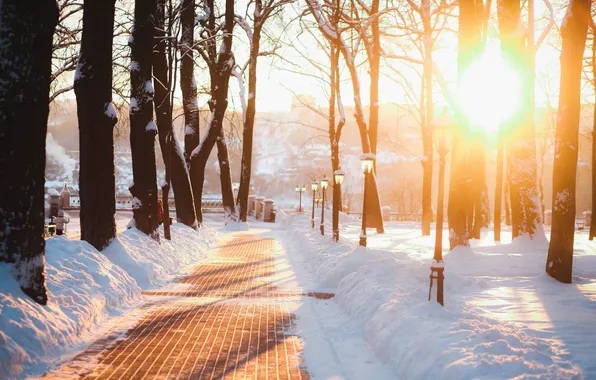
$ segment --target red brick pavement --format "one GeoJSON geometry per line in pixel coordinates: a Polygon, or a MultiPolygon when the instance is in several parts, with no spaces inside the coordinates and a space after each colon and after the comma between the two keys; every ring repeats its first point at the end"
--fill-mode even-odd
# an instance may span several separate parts
{"type": "Polygon", "coordinates": [[[309,379],[308,374],[300,362],[301,339],[291,333],[294,317],[291,310],[303,295],[329,299],[332,295],[324,293],[304,293],[299,290],[284,291],[273,284],[276,270],[274,252],[282,249],[275,240],[251,234],[238,234],[217,250],[214,260],[198,266],[193,273],[179,281],[188,286],[182,291],[146,291],[145,294],[157,300],[153,305],[145,306],[148,310],[142,319],[124,335],[112,334],[96,342],[76,358],[44,378],[131,379],[309,379]]]}

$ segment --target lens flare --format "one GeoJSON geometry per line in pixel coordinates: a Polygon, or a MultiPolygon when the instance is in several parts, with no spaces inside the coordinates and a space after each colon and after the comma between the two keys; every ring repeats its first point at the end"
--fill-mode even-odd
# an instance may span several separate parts
{"type": "Polygon", "coordinates": [[[521,98],[521,79],[519,73],[509,64],[502,59],[500,53],[496,51],[488,51],[470,65],[464,74],[460,85],[459,100],[462,108],[469,120],[471,130],[481,132],[487,135],[495,135],[498,131],[501,123],[510,118],[517,112],[521,98]]]}

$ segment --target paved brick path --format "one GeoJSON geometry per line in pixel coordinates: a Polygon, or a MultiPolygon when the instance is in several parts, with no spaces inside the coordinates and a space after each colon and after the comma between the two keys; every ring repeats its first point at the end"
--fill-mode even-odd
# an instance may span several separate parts
{"type": "Polygon", "coordinates": [[[308,374],[300,363],[301,339],[291,333],[294,317],[290,311],[303,295],[326,299],[333,295],[322,293],[304,293],[299,290],[284,291],[274,285],[276,271],[275,252],[282,249],[276,240],[241,232],[219,249],[209,261],[198,266],[192,275],[184,278],[179,282],[187,285],[183,291],[151,291],[143,292],[156,302],[145,306],[146,312],[137,324],[124,335],[112,334],[98,341],[60,369],[44,377],[52,379],[77,378],[98,379],[309,379],[308,374]]]}

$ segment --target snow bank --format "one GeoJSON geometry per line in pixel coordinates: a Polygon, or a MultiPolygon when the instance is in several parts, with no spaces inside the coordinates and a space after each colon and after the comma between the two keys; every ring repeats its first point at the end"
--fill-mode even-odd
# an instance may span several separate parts
{"type": "Polygon", "coordinates": [[[196,231],[176,223],[172,227],[172,241],[162,240],[160,245],[134,228],[120,234],[102,254],[85,241],[72,241],[64,236],[56,236],[46,240],[46,278],[50,302],[45,307],[35,303],[21,291],[11,274],[12,267],[8,264],[0,264],[0,379],[19,378],[25,374],[39,375],[64,355],[88,344],[105,329],[109,320],[124,314],[142,301],[141,289],[156,285],[178,274],[191,264],[195,264],[205,255],[209,246],[217,241],[220,235],[212,229],[206,227],[196,231]]]}
{"type": "MultiPolygon", "coordinates": [[[[291,254],[304,256],[322,286],[335,291],[335,299],[360,326],[367,341],[379,357],[391,365],[394,373],[400,378],[579,378],[596,376],[592,358],[596,355],[596,347],[588,347],[596,335],[596,329],[590,321],[590,308],[593,314],[593,302],[583,309],[574,309],[581,317],[576,318],[585,324],[576,334],[586,342],[577,346],[572,345],[573,338],[566,324],[559,330],[552,326],[544,330],[538,330],[522,318],[499,318],[489,309],[493,304],[500,313],[516,315],[519,307],[533,307],[540,302],[511,291],[510,306],[490,294],[505,291],[490,281],[503,282],[502,278],[487,278],[491,269],[501,266],[497,272],[504,276],[519,276],[530,263],[538,274],[544,272],[545,256],[532,252],[524,262],[520,254],[508,253],[508,249],[529,252],[530,246],[526,244],[505,245],[501,250],[505,254],[495,254],[499,247],[492,247],[494,252],[484,252],[483,247],[456,251],[445,255],[445,307],[427,302],[432,249],[420,249],[420,238],[413,239],[412,250],[408,252],[399,228],[382,236],[369,236],[369,244],[377,239],[394,240],[393,246],[403,247],[404,251],[368,249],[357,246],[359,232],[356,220],[343,219],[342,241],[335,243],[327,236],[321,237],[317,228],[311,230],[309,217],[293,214],[284,224],[288,227],[287,245],[291,254]]],[[[553,285],[551,281],[534,281],[533,285],[545,287],[553,285]]],[[[555,324],[557,315],[538,315],[538,320],[552,318],[555,324]]],[[[571,304],[556,306],[562,310],[571,304]]],[[[582,301],[585,307],[589,301],[582,301]]]]}
{"type": "Polygon", "coordinates": [[[145,234],[135,228],[128,229],[119,235],[102,253],[114,264],[122,268],[135,279],[138,285],[143,289],[157,286],[171,279],[171,274],[178,274],[191,264],[196,263],[198,254],[202,254],[219,239],[219,234],[212,228],[204,226],[196,231],[180,223],[174,223],[171,227],[172,242],[167,240],[162,237],[160,243],[148,238],[145,234]]]}

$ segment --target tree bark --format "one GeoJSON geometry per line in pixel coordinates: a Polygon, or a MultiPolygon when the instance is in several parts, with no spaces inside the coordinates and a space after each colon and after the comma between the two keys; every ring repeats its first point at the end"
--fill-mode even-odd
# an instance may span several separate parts
{"type": "MultiPolygon", "coordinates": [[[[596,235],[596,104],[595,102],[594,125],[594,129],[592,133],[592,208],[591,221],[589,233],[589,240],[593,240],[596,235]]],[[[596,62],[595,67],[596,69],[596,62]]]]}
{"type": "MultiPolygon", "coordinates": [[[[184,132],[185,140],[185,148],[184,152],[187,168],[190,168],[190,157],[192,152],[199,144],[200,139],[199,120],[199,110],[197,100],[197,89],[194,74],[194,49],[195,0],[182,0],[180,17],[182,31],[181,42],[180,85],[182,95],[185,123],[185,128],[184,132]]],[[[202,220],[201,193],[191,180],[191,187],[196,217],[197,222],[202,220]]]]}
{"type": "MultiPolygon", "coordinates": [[[[222,135],[223,120],[227,107],[228,102],[227,98],[229,86],[229,78],[234,65],[234,58],[232,52],[232,35],[234,24],[234,0],[226,0],[225,29],[217,59],[211,73],[212,89],[212,98],[211,102],[213,109],[207,132],[199,145],[191,154],[190,174],[194,189],[194,193],[199,195],[198,201],[195,197],[195,203],[201,202],[205,173],[205,168],[210,154],[217,141],[222,135]]],[[[211,0],[210,5],[210,11],[213,16],[214,10],[213,3],[211,0]]],[[[209,23],[214,23],[214,15],[212,18],[209,23]]],[[[209,25],[211,30],[215,29],[213,25],[209,25]]],[[[210,50],[214,51],[216,47],[212,46],[210,50]]],[[[203,223],[201,218],[198,223],[203,223]]],[[[197,211],[197,216],[199,219],[199,214],[197,211]]]]}
{"type": "Polygon", "coordinates": [[[499,132],[497,147],[496,178],[494,212],[494,242],[501,242],[501,227],[503,195],[503,189],[504,161],[503,163],[504,155],[504,142],[502,134],[499,132]]]}
{"type": "Polygon", "coordinates": [[[4,0],[0,4],[0,136],[0,181],[5,188],[0,202],[0,262],[13,263],[13,274],[23,292],[42,305],[48,303],[44,272],[45,241],[44,236],[44,196],[47,120],[49,111],[49,91],[51,75],[52,37],[59,16],[55,0],[39,0],[34,4],[20,0],[4,0]]]}
{"type": "Polygon", "coordinates": [[[133,211],[136,227],[141,231],[159,241],[157,202],[157,189],[155,144],[156,126],[153,120],[153,107],[154,91],[152,83],[152,52],[154,44],[154,20],[156,9],[156,0],[135,0],[134,28],[130,42],[131,48],[131,81],[130,138],[134,184],[129,188],[134,198],[133,203],[133,211]]]}
{"type": "Polygon", "coordinates": [[[431,0],[423,0],[422,5],[422,14],[424,41],[424,62],[423,66],[424,98],[425,103],[424,106],[425,114],[423,115],[422,132],[423,156],[424,156],[422,164],[423,168],[422,201],[422,236],[430,236],[431,232],[431,224],[433,219],[432,202],[433,156],[433,134],[431,126],[432,119],[434,118],[433,99],[432,65],[432,37],[431,14],[431,0]]]}
{"type": "MultiPolygon", "coordinates": [[[[246,114],[244,119],[242,156],[240,184],[238,194],[238,202],[240,207],[239,216],[241,222],[247,222],[248,203],[248,199],[250,188],[252,165],[252,155],[253,141],[254,125],[256,110],[256,90],[257,78],[256,74],[258,57],[260,46],[261,26],[255,22],[252,39],[250,47],[248,89],[249,94],[247,102],[246,114]]],[[[259,14],[261,7],[261,0],[255,0],[255,14],[259,14]]]]}
{"type": "Polygon", "coordinates": [[[224,209],[224,217],[226,221],[235,217],[236,213],[232,181],[231,167],[230,163],[229,156],[223,125],[223,116],[221,121],[222,125],[219,131],[219,135],[216,142],[217,146],[217,153],[220,172],[220,178],[222,197],[222,202],[224,209]]]}
{"type": "Polygon", "coordinates": [[[519,33],[521,22],[521,13],[520,0],[503,0],[498,7],[498,14],[502,54],[505,60],[516,68],[522,78],[521,105],[506,124],[511,132],[509,141],[510,169],[510,193],[512,224],[512,234],[514,239],[520,236],[528,236],[531,240],[540,235],[544,236],[542,225],[537,182],[537,168],[535,138],[533,119],[533,96],[534,78],[531,73],[532,65],[532,49],[531,44],[525,45],[525,36],[519,33]]]}
{"type": "Polygon", "coordinates": [[[114,24],[115,0],[85,0],[84,6],[81,51],[77,67],[74,88],[77,100],[77,111],[79,122],[80,166],[79,178],[81,210],[80,214],[81,232],[81,239],[88,242],[99,250],[103,250],[116,235],[115,210],[115,175],[113,129],[117,121],[117,115],[112,103],[112,45],[114,24]]]}
{"type": "Polygon", "coordinates": [[[578,147],[579,124],[581,105],[580,100],[583,57],[586,41],[591,2],[587,0],[571,0],[566,14],[562,22],[561,29],[562,42],[560,92],[556,133],[555,159],[553,170],[553,207],[551,237],[546,265],[546,272],[560,282],[572,283],[573,246],[574,242],[576,204],[575,197],[578,147]]]}
{"type": "MultiPolygon", "coordinates": [[[[468,122],[464,114],[459,113],[459,123],[453,129],[452,154],[452,162],[450,172],[449,197],[448,204],[448,221],[450,232],[449,236],[451,249],[460,246],[469,246],[468,218],[470,197],[471,193],[469,188],[467,172],[469,168],[468,159],[468,143],[466,139],[465,126],[468,122]]],[[[460,80],[477,53],[482,44],[481,33],[481,20],[477,16],[477,0],[461,0],[460,4],[458,42],[458,76],[460,80]]]]}
{"type": "Polygon", "coordinates": [[[168,75],[168,63],[166,55],[165,10],[165,0],[158,0],[155,22],[155,45],[153,49],[153,68],[155,95],[154,101],[159,140],[167,178],[171,180],[176,208],[176,220],[190,227],[196,228],[196,224],[194,204],[188,171],[182,150],[175,136],[172,125],[172,106],[170,100],[171,90],[171,81],[168,75]]]}

